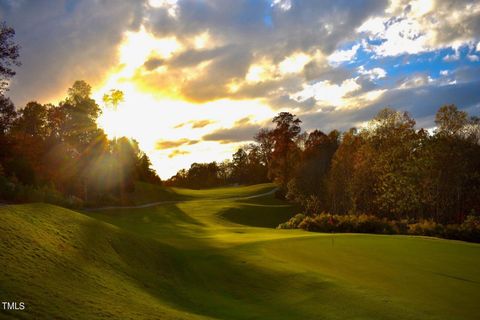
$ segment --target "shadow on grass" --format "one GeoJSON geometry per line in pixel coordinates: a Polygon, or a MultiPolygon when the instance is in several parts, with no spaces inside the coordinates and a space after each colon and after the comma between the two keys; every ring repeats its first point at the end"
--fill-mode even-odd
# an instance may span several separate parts
{"type": "Polygon", "coordinates": [[[219,214],[219,216],[229,221],[247,226],[271,228],[275,228],[280,224],[287,221],[297,213],[297,210],[294,206],[282,204],[267,205],[246,203],[239,203],[239,207],[232,207],[222,210],[219,214]]]}
{"type": "Polygon", "coordinates": [[[89,263],[99,268],[107,267],[121,279],[129,282],[129,288],[140,288],[159,303],[181,311],[223,319],[304,319],[310,316],[301,309],[292,304],[291,293],[304,291],[303,283],[316,284],[317,293],[324,292],[325,296],[317,296],[325,301],[331,285],[327,282],[301,280],[302,276],[261,267],[250,263],[237,257],[227,249],[212,248],[207,242],[194,238],[190,239],[200,249],[192,250],[181,250],[154,240],[142,239],[127,233],[118,233],[113,237],[102,237],[102,226],[96,223],[85,223],[83,227],[82,249],[87,249],[80,253],[89,263]]]}
{"type": "MultiPolygon", "coordinates": [[[[101,263],[94,260],[95,267],[100,268],[107,266],[112,275],[124,281],[122,291],[135,288],[147,296],[154,297],[153,304],[166,305],[173,309],[200,315],[223,319],[303,319],[322,318],[327,315],[348,316],[354,309],[357,316],[372,314],[367,299],[358,294],[325,279],[293,271],[280,265],[267,263],[260,258],[256,248],[249,247],[224,249],[213,246],[211,242],[202,238],[201,228],[197,233],[184,232],[179,228],[177,236],[191,242],[193,249],[179,249],[163,242],[161,237],[149,237],[162,232],[172,233],[171,226],[155,231],[151,230],[144,234],[140,228],[133,228],[135,235],[130,228],[115,229],[105,236],[105,226],[93,220],[83,224],[80,242],[84,251],[80,251],[80,255],[92,259],[100,259],[101,263]],[[347,310],[341,306],[345,301],[349,301],[351,308],[347,310]],[[342,295],[342,302],[337,299],[338,295],[342,295]]],[[[266,210],[279,211],[277,206],[256,206],[264,215],[266,210]]],[[[174,216],[179,217],[189,216],[176,206],[168,209],[175,211],[174,216]]],[[[386,313],[383,318],[390,319],[386,313]]],[[[128,297],[128,292],[122,294],[128,297]]],[[[152,311],[156,306],[151,305],[152,311]]],[[[271,217],[267,221],[273,222],[271,217]]],[[[156,228],[162,225],[157,223],[156,228]]]]}

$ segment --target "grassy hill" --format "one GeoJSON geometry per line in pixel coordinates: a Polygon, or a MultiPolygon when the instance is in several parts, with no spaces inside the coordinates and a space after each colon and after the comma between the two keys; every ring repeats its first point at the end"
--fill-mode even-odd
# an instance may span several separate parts
{"type": "Polygon", "coordinates": [[[138,203],[154,200],[175,200],[151,208],[105,210],[80,213],[47,204],[35,204],[0,207],[0,296],[3,301],[25,301],[27,311],[0,311],[0,317],[28,319],[54,318],[59,319],[298,319],[475,319],[480,312],[480,245],[422,237],[339,234],[314,234],[296,230],[278,230],[251,226],[272,226],[296,213],[297,209],[275,199],[268,193],[274,186],[268,185],[204,190],[166,189],[144,185],[145,195],[137,198],[138,203]]]}

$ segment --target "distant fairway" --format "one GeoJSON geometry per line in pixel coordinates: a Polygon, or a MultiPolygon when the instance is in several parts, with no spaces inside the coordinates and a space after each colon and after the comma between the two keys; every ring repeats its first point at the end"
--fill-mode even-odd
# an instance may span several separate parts
{"type": "Polygon", "coordinates": [[[271,196],[250,197],[269,192],[275,186],[265,184],[257,186],[203,190],[171,189],[142,185],[135,194],[133,202],[137,205],[155,201],[175,201],[148,208],[95,211],[81,213],[46,204],[15,205],[0,208],[0,298],[4,301],[25,301],[26,311],[0,312],[0,318],[43,319],[478,319],[480,312],[480,245],[424,237],[310,233],[297,230],[278,230],[264,227],[274,226],[297,213],[297,209],[271,196]]]}

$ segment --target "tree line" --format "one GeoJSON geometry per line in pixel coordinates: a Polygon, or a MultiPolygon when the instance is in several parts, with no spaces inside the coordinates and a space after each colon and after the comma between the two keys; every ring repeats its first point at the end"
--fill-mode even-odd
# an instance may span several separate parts
{"type": "Polygon", "coordinates": [[[177,174],[165,181],[165,185],[170,186],[183,187],[197,189],[239,184],[256,184],[270,181],[268,177],[268,167],[261,149],[259,145],[255,144],[250,144],[238,149],[233,155],[231,159],[228,159],[220,163],[215,162],[207,163],[193,163],[189,169],[183,169],[177,172],[177,174]]]}
{"type": "MultiPolygon", "coordinates": [[[[11,78],[15,75],[15,67],[20,66],[19,55],[20,48],[14,41],[15,30],[4,23],[0,24],[0,200],[21,202],[28,201],[42,201],[72,205],[124,202],[126,194],[134,190],[136,181],[143,181],[153,183],[161,183],[160,179],[152,168],[148,156],[140,150],[136,141],[123,137],[109,140],[102,129],[97,126],[97,119],[101,112],[99,105],[91,97],[91,87],[84,81],[77,81],[68,89],[66,97],[58,105],[29,102],[22,109],[17,110],[12,102],[6,95],[11,78]]],[[[123,98],[123,93],[117,90],[113,90],[104,96],[105,104],[115,108],[123,98]]]]}
{"type": "Polygon", "coordinates": [[[467,113],[459,110],[453,105],[440,107],[435,118],[436,128],[432,134],[423,129],[415,130],[415,120],[408,114],[388,109],[381,110],[366,129],[358,131],[353,129],[339,136],[335,131],[327,135],[319,133],[320,138],[314,139],[313,149],[307,146],[299,155],[301,164],[295,169],[295,176],[285,185],[287,197],[301,203],[307,212],[313,214],[325,211],[337,214],[356,213],[373,214],[397,220],[407,217],[422,219],[432,219],[441,223],[462,222],[467,215],[480,212],[480,123],[478,118],[469,118],[467,113]]]}
{"type": "MultiPolygon", "coordinates": [[[[165,183],[169,185],[193,188],[203,188],[236,184],[252,184],[273,181],[280,187],[277,195],[301,204],[304,214],[312,216],[324,212],[343,215],[371,214],[379,217],[398,220],[403,218],[428,219],[442,223],[461,223],[469,215],[478,215],[480,208],[480,119],[470,116],[452,104],[439,108],[435,118],[436,128],[432,131],[415,128],[415,121],[408,113],[387,109],[382,110],[361,130],[351,129],[343,133],[337,130],[325,133],[320,130],[302,131],[300,118],[288,112],[279,113],[272,121],[274,127],[261,129],[254,137],[255,142],[239,149],[230,159],[220,163],[193,163],[189,169],[181,170],[165,183]]],[[[91,88],[85,81],[76,81],[58,105],[30,102],[18,111],[6,94],[9,81],[15,74],[14,67],[19,65],[19,47],[13,42],[14,30],[3,23],[0,27],[0,198],[9,201],[24,201],[75,202],[91,204],[121,202],[135,187],[135,181],[161,183],[160,179],[151,168],[150,160],[134,140],[123,138],[109,140],[96,121],[102,109],[91,97],[91,88]]],[[[113,90],[104,97],[105,104],[115,108],[124,96],[119,90],[113,90]]]]}
{"type": "Polygon", "coordinates": [[[414,119],[406,112],[401,112],[386,108],[382,110],[361,130],[351,129],[342,133],[337,130],[325,133],[320,130],[305,132],[301,130],[301,120],[291,113],[282,112],[273,119],[274,128],[260,130],[254,137],[255,142],[237,151],[231,159],[221,163],[193,164],[189,170],[182,170],[167,182],[172,185],[200,188],[236,183],[245,185],[273,180],[280,188],[279,195],[300,204],[306,215],[317,215],[323,212],[344,215],[372,214],[379,217],[398,220],[403,218],[430,219],[442,223],[461,223],[467,216],[480,213],[480,120],[467,114],[453,105],[447,105],[440,108],[435,117],[436,128],[430,132],[424,129],[416,129],[414,119]]]}
{"type": "Polygon", "coordinates": [[[126,200],[126,195],[134,190],[136,181],[143,181],[153,183],[161,183],[160,179],[152,169],[148,156],[140,150],[137,141],[125,137],[109,140],[102,129],[98,127],[96,121],[100,113],[100,107],[91,97],[91,88],[85,81],[76,81],[68,90],[67,97],[57,105],[49,104],[44,105],[34,101],[27,103],[25,107],[17,111],[9,98],[0,94],[0,189],[3,200],[26,201],[33,200],[44,201],[57,202],[64,198],[79,203],[93,204],[119,202],[126,200]]]}

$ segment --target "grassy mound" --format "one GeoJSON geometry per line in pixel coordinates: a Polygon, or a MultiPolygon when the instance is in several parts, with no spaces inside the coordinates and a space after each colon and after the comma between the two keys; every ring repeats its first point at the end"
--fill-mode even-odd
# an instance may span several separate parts
{"type": "Polygon", "coordinates": [[[299,211],[296,205],[285,204],[285,202],[277,199],[271,198],[273,197],[269,195],[262,197],[235,201],[237,205],[226,209],[221,214],[222,217],[228,220],[239,224],[257,227],[275,228],[280,224],[292,218],[293,214],[299,211]]]}
{"type": "Polygon", "coordinates": [[[26,311],[0,311],[0,316],[30,319],[48,318],[63,319],[299,319],[475,319],[480,311],[478,300],[480,296],[480,245],[461,242],[418,237],[339,234],[314,234],[296,230],[280,230],[252,227],[244,224],[269,226],[279,217],[297,211],[269,195],[250,197],[273,189],[271,185],[216,189],[204,191],[178,190],[171,191],[192,200],[165,204],[150,208],[112,210],[80,213],[45,204],[0,207],[0,295],[3,301],[25,301],[26,311]]]}
{"type": "Polygon", "coordinates": [[[175,251],[163,244],[139,237],[126,231],[75,212],[58,207],[41,204],[2,207],[0,211],[0,231],[1,235],[0,264],[0,294],[5,301],[23,301],[26,305],[26,312],[12,311],[9,315],[35,319],[77,319],[110,318],[135,319],[172,318],[184,317],[182,311],[170,306],[166,303],[158,304],[156,295],[167,295],[173,283],[167,280],[175,274],[175,251]]]}

